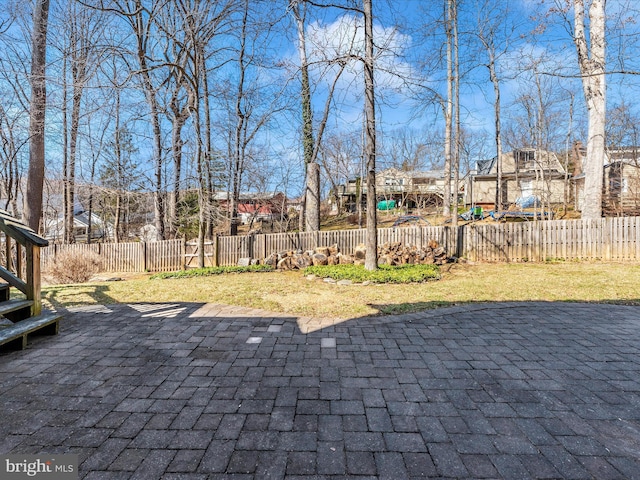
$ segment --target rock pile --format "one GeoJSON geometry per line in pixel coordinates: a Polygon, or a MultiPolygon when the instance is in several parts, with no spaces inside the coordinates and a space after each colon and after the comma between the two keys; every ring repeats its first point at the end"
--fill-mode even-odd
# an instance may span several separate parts
{"type": "Polygon", "coordinates": [[[383,245],[378,248],[378,264],[398,265],[409,264],[442,264],[447,263],[448,259],[447,254],[444,248],[439,246],[436,241],[431,240],[426,247],[420,248],[413,246],[405,246],[398,242],[388,243],[383,245]]]}
{"type": "MultiPolygon", "coordinates": [[[[365,263],[366,245],[361,244],[356,247],[353,256],[341,253],[338,246],[318,247],[312,250],[302,251],[302,250],[273,253],[263,261],[267,264],[279,270],[290,270],[303,269],[309,266],[326,265],[351,264],[361,265],[365,263]]],[[[426,247],[420,248],[413,246],[405,246],[398,242],[388,243],[378,247],[378,264],[396,265],[411,264],[442,264],[447,262],[448,258],[445,249],[439,246],[433,239],[426,247]]]]}

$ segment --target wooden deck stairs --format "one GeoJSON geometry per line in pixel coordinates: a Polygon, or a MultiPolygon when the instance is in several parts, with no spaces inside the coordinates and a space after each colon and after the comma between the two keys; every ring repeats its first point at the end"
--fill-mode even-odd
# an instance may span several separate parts
{"type": "Polygon", "coordinates": [[[0,209],[0,246],[4,252],[0,256],[3,260],[0,270],[0,278],[7,283],[0,283],[0,349],[26,349],[29,334],[57,334],[61,317],[58,313],[42,310],[41,291],[40,248],[48,245],[48,241],[6,212],[0,209]],[[11,298],[11,287],[24,294],[19,298],[11,298]]]}

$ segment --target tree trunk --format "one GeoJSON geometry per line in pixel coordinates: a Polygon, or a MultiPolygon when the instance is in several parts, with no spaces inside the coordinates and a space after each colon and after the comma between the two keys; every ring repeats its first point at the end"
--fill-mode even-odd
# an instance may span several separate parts
{"type": "Polygon", "coordinates": [[[606,102],[605,53],[606,42],[605,33],[605,6],[606,0],[591,0],[588,17],[589,42],[587,42],[585,31],[585,0],[574,0],[574,22],[575,32],[574,37],[582,79],[583,90],[588,110],[588,128],[587,155],[583,168],[585,176],[584,197],[584,202],[582,210],[582,218],[589,219],[598,219],[602,217],[602,198],[604,174],[606,102]]]}
{"type": "Polygon", "coordinates": [[[447,0],[445,13],[446,17],[445,25],[446,33],[447,79],[447,97],[444,110],[445,122],[445,136],[444,155],[445,159],[444,172],[445,178],[443,200],[443,215],[447,220],[451,215],[451,185],[452,163],[453,105],[453,79],[452,46],[453,42],[452,35],[452,14],[453,7],[452,0],[447,0]]]}
{"type": "Polygon", "coordinates": [[[245,62],[248,12],[248,0],[244,1],[244,11],[242,23],[238,61],[239,69],[239,75],[237,88],[235,109],[236,117],[235,142],[233,156],[232,194],[230,218],[230,235],[237,236],[239,223],[238,210],[242,180],[242,175],[244,170],[245,150],[246,146],[245,139],[246,128],[248,119],[243,109],[243,100],[245,93],[245,79],[247,66],[245,62]]]}
{"type": "Polygon", "coordinates": [[[494,110],[496,157],[496,187],[495,210],[499,211],[503,210],[503,190],[502,167],[502,150],[501,123],[500,86],[498,77],[495,68],[495,57],[493,51],[489,51],[490,58],[488,67],[491,81],[494,88],[494,110]]]}
{"type": "Polygon", "coordinates": [[[453,0],[453,44],[454,82],[453,97],[455,106],[454,119],[455,132],[454,135],[454,149],[452,166],[453,172],[453,208],[452,227],[456,228],[458,224],[458,202],[460,163],[461,133],[460,108],[460,100],[459,87],[460,83],[459,66],[459,51],[458,28],[458,15],[457,0],[453,0]]]}
{"type": "MultiPolygon", "coordinates": [[[[65,226],[65,243],[75,243],[74,225],[75,211],[75,178],[77,147],[81,102],[84,78],[84,74],[75,73],[71,75],[74,81],[73,90],[71,119],[70,132],[68,165],[66,183],[66,198],[65,202],[67,206],[65,226]]],[[[72,71],[76,71],[77,66],[72,65],[72,71]]]]}
{"type": "Polygon", "coordinates": [[[373,27],[372,0],[364,0],[364,9],[365,57],[364,67],[365,83],[365,106],[366,128],[366,147],[367,173],[367,216],[365,270],[377,270],[377,222],[376,199],[376,138],[374,76],[373,27]]]}
{"type": "Polygon", "coordinates": [[[320,231],[320,199],[319,195],[320,189],[320,170],[318,162],[307,163],[306,185],[305,218],[306,231],[320,231]]]}
{"type": "Polygon", "coordinates": [[[135,0],[136,13],[132,20],[132,24],[137,43],[137,56],[141,71],[142,84],[146,101],[150,111],[152,129],[153,133],[153,157],[155,173],[154,197],[154,218],[156,230],[156,239],[160,241],[165,239],[164,203],[163,190],[162,135],[159,110],[156,92],[150,74],[150,70],[147,63],[146,40],[147,31],[141,3],[141,0],[135,0]]]}
{"type": "MultiPolygon", "coordinates": [[[[208,72],[206,64],[203,60],[205,56],[203,43],[198,43],[198,55],[202,62],[200,66],[202,73],[202,95],[204,119],[205,158],[206,180],[206,221],[205,238],[213,238],[214,224],[212,210],[214,198],[214,191],[215,187],[213,177],[212,131],[211,130],[211,121],[209,97],[209,85],[208,72]]],[[[196,99],[196,104],[198,104],[199,99],[196,99]]]]}
{"type": "Polygon", "coordinates": [[[306,50],[306,39],[304,27],[304,16],[300,11],[301,0],[290,0],[290,8],[296,22],[298,37],[298,47],[301,69],[301,95],[302,117],[302,133],[303,153],[305,168],[305,185],[303,214],[300,218],[300,231],[304,225],[307,231],[320,231],[320,183],[318,179],[319,171],[318,156],[323,135],[329,114],[335,88],[338,81],[346,66],[346,62],[342,62],[330,88],[327,94],[324,111],[318,127],[317,138],[314,138],[313,129],[313,120],[309,68],[306,50]]]}
{"type": "Polygon", "coordinates": [[[313,117],[312,113],[308,61],[306,51],[306,37],[304,27],[304,16],[300,11],[300,1],[294,0],[289,3],[296,22],[298,38],[298,50],[300,62],[301,78],[302,135],[303,153],[305,168],[305,188],[304,217],[305,231],[318,231],[320,227],[320,198],[319,167],[314,158],[315,143],[313,133],[313,117]]]}
{"type": "Polygon", "coordinates": [[[29,132],[30,137],[29,164],[24,209],[24,219],[27,225],[35,231],[38,231],[42,214],[42,207],[45,160],[45,138],[44,134],[46,103],[46,80],[45,76],[46,56],[47,30],[49,7],[49,0],[36,0],[33,16],[31,83],[30,117],[29,132]]]}

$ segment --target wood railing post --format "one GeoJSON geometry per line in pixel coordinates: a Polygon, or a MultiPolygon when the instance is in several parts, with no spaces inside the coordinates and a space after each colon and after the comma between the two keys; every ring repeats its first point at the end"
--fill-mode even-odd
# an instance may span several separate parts
{"type": "Polygon", "coordinates": [[[38,315],[42,312],[41,289],[41,277],[40,254],[40,246],[28,245],[26,248],[26,280],[27,288],[26,295],[27,299],[33,301],[32,311],[32,315],[38,315]]]}

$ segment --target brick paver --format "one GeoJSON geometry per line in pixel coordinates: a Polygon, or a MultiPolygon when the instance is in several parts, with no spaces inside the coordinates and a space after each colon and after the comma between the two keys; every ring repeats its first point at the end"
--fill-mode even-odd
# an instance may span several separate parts
{"type": "Polygon", "coordinates": [[[265,478],[519,478],[640,478],[640,308],[630,306],[547,303],[501,303],[451,307],[420,313],[342,321],[298,318],[238,307],[178,303],[119,305],[76,309],[66,314],[59,336],[37,338],[25,351],[0,353],[0,453],[74,453],[80,456],[80,478],[164,479],[265,478]]]}

